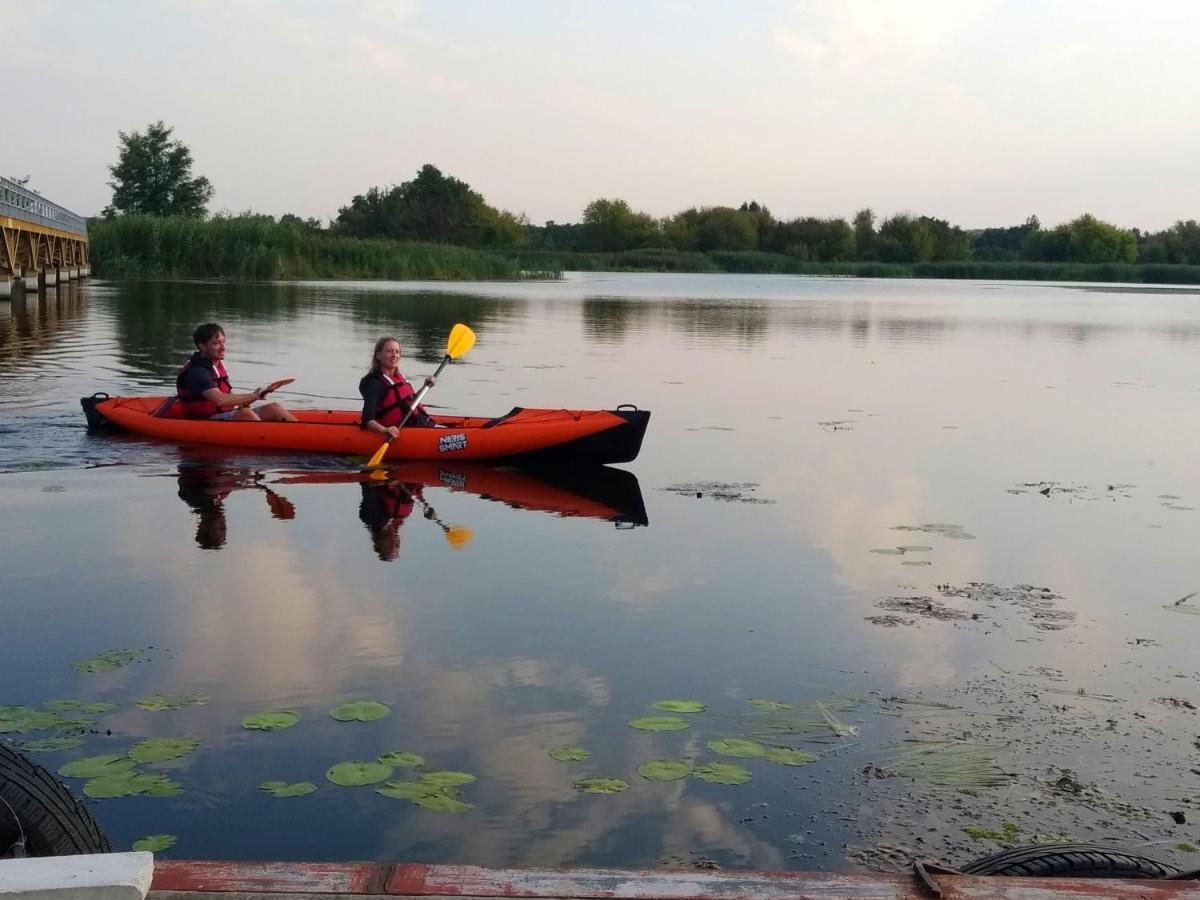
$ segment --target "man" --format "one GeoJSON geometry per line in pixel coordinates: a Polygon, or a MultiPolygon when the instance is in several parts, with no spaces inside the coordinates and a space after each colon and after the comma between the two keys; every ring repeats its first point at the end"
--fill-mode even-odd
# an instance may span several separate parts
{"type": "Polygon", "coordinates": [[[207,323],[199,326],[192,336],[197,350],[181,369],[177,376],[177,397],[165,414],[170,418],[179,418],[249,421],[297,422],[282,403],[275,402],[259,405],[252,410],[250,406],[264,397],[267,392],[265,388],[258,388],[249,393],[233,393],[223,362],[226,351],[226,336],[221,326],[215,323],[207,323]]]}

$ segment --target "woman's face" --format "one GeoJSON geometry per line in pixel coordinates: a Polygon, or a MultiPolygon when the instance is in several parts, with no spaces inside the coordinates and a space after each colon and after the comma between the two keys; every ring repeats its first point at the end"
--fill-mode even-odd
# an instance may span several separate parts
{"type": "Polygon", "coordinates": [[[376,358],[382,368],[386,371],[390,371],[397,368],[401,355],[401,349],[399,343],[395,341],[388,341],[384,345],[377,353],[376,358]]]}

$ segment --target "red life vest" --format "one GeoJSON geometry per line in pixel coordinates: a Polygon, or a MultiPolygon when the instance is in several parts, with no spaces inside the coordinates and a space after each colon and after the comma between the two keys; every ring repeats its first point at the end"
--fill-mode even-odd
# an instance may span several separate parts
{"type": "Polygon", "coordinates": [[[217,405],[203,396],[188,389],[183,386],[184,374],[194,365],[208,368],[212,371],[216,387],[224,394],[232,393],[230,379],[222,362],[209,360],[195,352],[183,366],[177,376],[177,402],[172,404],[165,415],[170,418],[208,419],[222,411],[217,405]]]}
{"type": "MultiPolygon", "coordinates": [[[[384,398],[376,409],[375,420],[385,427],[398,426],[404,418],[411,406],[416,393],[405,379],[394,380],[383,372],[375,373],[375,377],[384,382],[387,388],[384,398]]],[[[428,419],[423,406],[419,406],[409,419],[410,424],[421,424],[428,419]]]]}

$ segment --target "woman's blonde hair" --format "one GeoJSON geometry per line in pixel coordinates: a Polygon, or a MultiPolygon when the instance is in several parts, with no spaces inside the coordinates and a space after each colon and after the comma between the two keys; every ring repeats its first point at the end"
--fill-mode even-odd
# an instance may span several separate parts
{"type": "Polygon", "coordinates": [[[388,335],[379,338],[375,344],[371,360],[370,374],[375,374],[381,372],[381,367],[378,358],[380,352],[388,342],[395,342],[402,348],[399,340],[393,336],[388,335]]]}

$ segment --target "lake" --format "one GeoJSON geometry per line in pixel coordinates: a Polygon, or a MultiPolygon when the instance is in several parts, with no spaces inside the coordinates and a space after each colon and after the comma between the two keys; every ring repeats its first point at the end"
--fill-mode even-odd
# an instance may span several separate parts
{"type": "Polygon", "coordinates": [[[94,799],[89,806],[118,849],[152,833],[178,836],[168,858],[451,861],[492,866],[665,865],[844,870],[900,867],[915,855],[959,865],[1006,845],[1060,839],[1110,843],[1195,867],[1200,612],[1199,529],[1200,298],[1195,291],[1116,286],[742,276],[570,274],[561,281],[512,284],[288,283],[76,283],[40,302],[0,303],[1,706],[0,732],[51,769],[162,737],[194,740],[139,764],[165,794],[94,799]],[[476,330],[476,347],[444,372],[427,400],[435,411],[497,416],[514,406],[608,408],[628,402],[653,412],[640,458],[613,471],[567,476],[448,466],[384,482],[359,479],[360,460],[193,449],[85,432],[80,396],[165,393],[200,321],[223,323],[235,388],[295,377],[278,399],[293,406],[352,407],[376,337],[396,334],[411,379],[433,371],[456,321],[476,330]],[[386,788],[332,784],[331,766],[389,755],[386,788]],[[251,731],[242,722],[270,710],[298,714],[292,728],[251,731]],[[271,797],[262,783],[314,784],[305,796],[271,797]],[[367,720],[338,721],[330,710],[362,699],[367,720]]]}

